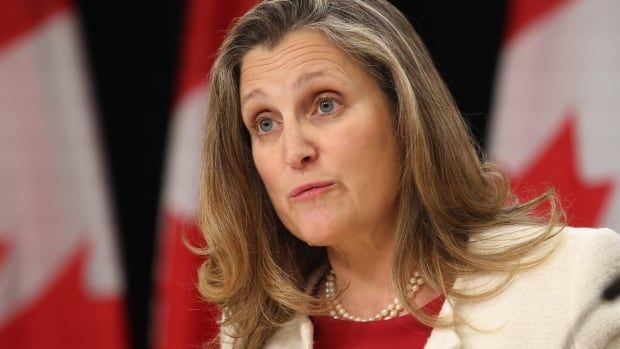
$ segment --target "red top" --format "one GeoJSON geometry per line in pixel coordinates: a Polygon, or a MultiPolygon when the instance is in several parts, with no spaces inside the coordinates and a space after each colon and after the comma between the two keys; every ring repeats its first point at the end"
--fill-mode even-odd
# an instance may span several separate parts
{"type": "MultiPolygon", "coordinates": [[[[314,349],[328,348],[332,349],[343,348],[369,349],[384,348],[396,349],[403,348],[423,348],[433,328],[422,324],[411,315],[407,315],[393,319],[368,322],[358,322],[342,320],[337,320],[327,316],[314,316],[310,317],[314,327],[314,349]]],[[[428,303],[424,308],[429,315],[438,315],[446,297],[440,296],[428,303]]]]}

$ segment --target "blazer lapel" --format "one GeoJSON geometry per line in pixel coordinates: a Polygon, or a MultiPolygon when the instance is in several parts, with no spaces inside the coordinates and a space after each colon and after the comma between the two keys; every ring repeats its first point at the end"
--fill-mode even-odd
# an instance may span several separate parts
{"type": "Polygon", "coordinates": [[[304,315],[298,314],[287,324],[276,331],[265,346],[265,349],[312,349],[313,345],[313,327],[311,321],[308,316],[304,315]]]}
{"type": "MultiPolygon", "coordinates": [[[[462,343],[460,338],[453,325],[449,327],[437,327],[433,329],[424,347],[426,349],[457,349],[462,347],[462,343]]],[[[453,309],[447,299],[443,304],[439,317],[449,318],[453,318],[453,309]]]]}

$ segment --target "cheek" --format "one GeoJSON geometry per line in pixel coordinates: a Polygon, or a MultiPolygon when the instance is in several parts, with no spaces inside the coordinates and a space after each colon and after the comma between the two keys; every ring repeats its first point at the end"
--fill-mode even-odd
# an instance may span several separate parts
{"type": "Polygon", "coordinates": [[[371,122],[367,122],[363,124],[352,125],[343,130],[339,136],[332,138],[332,142],[329,147],[336,152],[341,164],[346,165],[342,168],[356,168],[360,170],[362,174],[369,170],[372,172],[382,172],[389,169],[381,168],[381,165],[391,161],[395,145],[394,134],[381,123],[371,122]]]}
{"type": "Polygon", "coordinates": [[[269,154],[269,152],[263,150],[261,151],[257,151],[253,150],[253,160],[258,173],[262,181],[273,204],[277,204],[274,199],[278,196],[278,184],[280,183],[277,162],[274,156],[269,154]]]}
{"type": "MultiPolygon", "coordinates": [[[[286,196],[285,190],[282,186],[282,181],[281,164],[279,164],[279,160],[270,152],[257,152],[253,151],[253,158],[256,169],[265,187],[270,200],[277,215],[283,224],[292,232],[297,231],[290,215],[289,208],[285,200],[286,196]]],[[[296,237],[301,238],[301,236],[296,237]]]]}
{"type": "Polygon", "coordinates": [[[258,151],[253,149],[252,154],[254,163],[260,177],[266,187],[269,187],[269,183],[273,181],[269,179],[274,176],[273,175],[270,170],[272,168],[269,163],[269,157],[265,156],[264,152],[258,151]]]}
{"type": "MultiPolygon", "coordinates": [[[[334,141],[339,144],[333,144],[332,148],[338,152],[339,168],[346,169],[348,177],[354,182],[350,183],[356,187],[356,191],[363,197],[382,195],[377,190],[378,186],[391,189],[398,184],[400,173],[400,157],[397,143],[390,126],[392,125],[386,120],[375,120],[355,127],[349,128],[346,132],[347,137],[339,137],[340,141],[334,141]]],[[[389,117],[382,114],[382,118],[386,119],[389,117]]],[[[369,118],[376,117],[377,113],[369,118]]]]}

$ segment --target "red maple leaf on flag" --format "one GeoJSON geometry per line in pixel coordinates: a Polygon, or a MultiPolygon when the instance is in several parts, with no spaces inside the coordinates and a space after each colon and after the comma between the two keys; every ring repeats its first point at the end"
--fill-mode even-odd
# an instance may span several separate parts
{"type": "Polygon", "coordinates": [[[544,192],[548,186],[552,186],[558,194],[563,208],[567,215],[568,224],[574,226],[594,226],[598,224],[607,202],[613,189],[612,181],[608,180],[597,183],[586,182],[580,175],[579,161],[576,150],[578,143],[575,134],[575,119],[571,113],[567,113],[566,121],[562,124],[558,131],[550,140],[547,146],[531,164],[520,176],[511,178],[514,192],[523,200],[530,199],[544,192]]]}
{"type": "Polygon", "coordinates": [[[80,348],[101,349],[113,348],[118,349],[126,348],[123,315],[123,305],[120,295],[116,296],[97,297],[90,294],[84,287],[84,268],[89,254],[86,248],[80,247],[76,252],[64,269],[46,291],[27,308],[13,317],[9,322],[0,327],[0,348],[57,348],[76,349],[80,348]]]}

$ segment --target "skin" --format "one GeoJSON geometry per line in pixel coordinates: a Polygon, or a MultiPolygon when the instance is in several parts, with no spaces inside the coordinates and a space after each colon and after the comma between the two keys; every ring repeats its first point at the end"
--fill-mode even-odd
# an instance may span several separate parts
{"type": "Polygon", "coordinates": [[[370,75],[358,64],[320,33],[308,30],[301,30],[287,34],[279,44],[270,50],[260,46],[249,51],[242,61],[240,83],[242,119],[251,136],[253,160],[279,218],[292,234],[311,245],[326,246],[330,263],[337,276],[339,287],[349,286],[340,302],[358,316],[370,316],[395,298],[390,285],[390,275],[398,210],[400,166],[400,152],[393,132],[392,117],[388,100],[370,75]],[[301,185],[318,182],[330,184],[327,188],[303,197],[292,198],[290,193],[301,185]]]}

